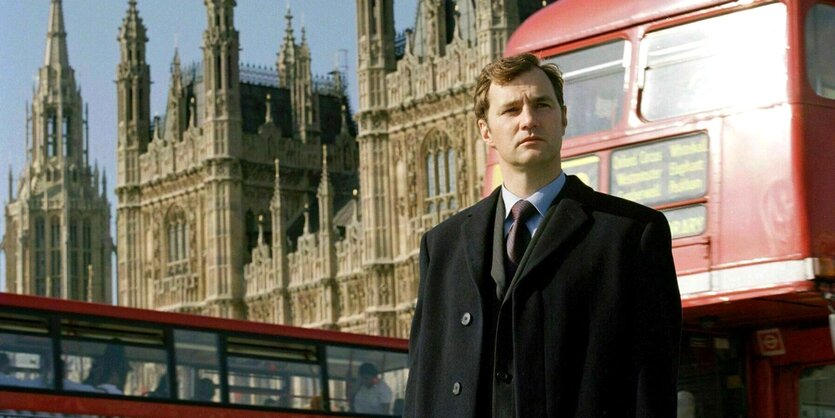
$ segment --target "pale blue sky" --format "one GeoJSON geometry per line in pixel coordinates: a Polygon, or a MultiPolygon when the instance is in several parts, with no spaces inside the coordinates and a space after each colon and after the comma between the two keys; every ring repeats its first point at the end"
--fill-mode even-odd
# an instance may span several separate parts
{"type": "MultiPolygon", "coordinates": [[[[85,102],[89,103],[90,158],[107,172],[111,215],[114,219],[117,204],[113,189],[116,178],[116,95],[114,82],[119,53],[117,34],[127,9],[127,0],[63,0],[63,6],[70,64],[73,68],[85,102]]],[[[241,62],[274,67],[277,53],[285,32],[285,13],[288,3],[292,13],[296,40],[300,40],[300,27],[304,24],[312,55],[313,75],[326,75],[338,64],[347,70],[352,109],[356,112],[356,23],[355,0],[238,0],[235,22],[240,34],[241,62]]],[[[25,104],[31,102],[34,79],[43,62],[50,0],[0,0],[0,175],[0,200],[5,208],[9,196],[8,173],[11,166],[16,183],[25,162],[25,104]]],[[[147,58],[152,74],[151,113],[164,114],[170,64],[176,43],[183,65],[201,60],[202,34],[206,24],[204,0],[138,0],[138,8],[148,32],[147,58]]],[[[417,0],[395,0],[395,27],[398,32],[413,26],[417,0]]],[[[5,289],[5,255],[0,260],[0,290],[5,289]]],[[[0,215],[0,235],[5,231],[5,217],[0,215]]],[[[115,241],[115,227],[111,229],[115,241]]]]}

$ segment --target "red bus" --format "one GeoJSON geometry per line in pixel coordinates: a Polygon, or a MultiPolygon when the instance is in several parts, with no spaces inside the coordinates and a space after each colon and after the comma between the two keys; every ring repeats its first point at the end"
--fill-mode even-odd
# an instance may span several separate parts
{"type": "MultiPolygon", "coordinates": [[[[531,52],[562,67],[569,123],[563,145],[563,169],[599,191],[630,199],[664,211],[670,222],[685,323],[679,385],[679,417],[835,417],[835,357],[829,319],[835,280],[835,0],[559,0],[533,15],[520,25],[508,42],[505,55],[531,52]]],[[[488,156],[484,188],[485,196],[501,182],[495,153],[488,156]]]]}
{"type": "Polygon", "coordinates": [[[149,418],[181,418],[385,416],[398,416],[402,406],[408,372],[406,340],[127,308],[37,297],[0,293],[0,417],[38,417],[90,415],[109,417],[149,418]],[[374,387],[381,399],[378,412],[358,412],[360,387],[374,387]],[[374,385],[368,386],[359,372],[373,370],[374,385]]]}

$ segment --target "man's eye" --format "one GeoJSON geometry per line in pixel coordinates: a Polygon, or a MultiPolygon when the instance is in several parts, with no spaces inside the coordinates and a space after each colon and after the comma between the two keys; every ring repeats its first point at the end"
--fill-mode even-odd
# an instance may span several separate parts
{"type": "Polygon", "coordinates": [[[502,112],[502,114],[511,114],[518,113],[519,109],[520,108],[515,107],[511,107],[509,108],[505,108],[502,112]]]}
{"type": "Polygon", "coordinates": [[[537,106],[539,108],[550,108],[553,106],[549,103],[545,102],[540,102],[542,103],[538,103],[537,106]]]}

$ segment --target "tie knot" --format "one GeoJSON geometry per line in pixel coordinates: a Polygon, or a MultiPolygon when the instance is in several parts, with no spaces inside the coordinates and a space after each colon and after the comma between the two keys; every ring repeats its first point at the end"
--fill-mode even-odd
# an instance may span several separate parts
{"type": "Polygon", "coordinates": [[[528,201],[523,199],[524,200],[520,200],[513,205],[510,211],[511,217],[514,222],[525,222],[532,216],[537,213],[537,211],[534,205],[528,201]]]}

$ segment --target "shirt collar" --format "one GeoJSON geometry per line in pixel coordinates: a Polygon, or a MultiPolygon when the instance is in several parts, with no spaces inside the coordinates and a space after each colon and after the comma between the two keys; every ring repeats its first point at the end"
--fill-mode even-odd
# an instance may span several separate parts
{"type": "MultiPolygon", "coordinates": [[[[534,206],[542,217],[553,201],[559,193],[565,184],[566,180],[565,172],[561,172],[559,176],[555,179],[535,192],[530,196],[525,199],[534,205],[534,206]]],[[[502,188],[502,197],[505,208],[505,220],[510,215],[510,211],[514,204],[522,199],[508,190],[503,183],[502,188]]]]}

